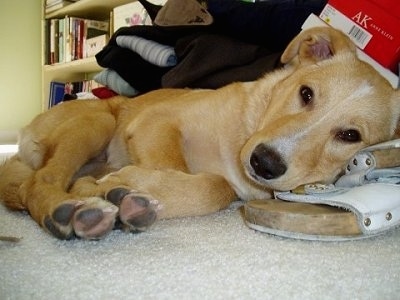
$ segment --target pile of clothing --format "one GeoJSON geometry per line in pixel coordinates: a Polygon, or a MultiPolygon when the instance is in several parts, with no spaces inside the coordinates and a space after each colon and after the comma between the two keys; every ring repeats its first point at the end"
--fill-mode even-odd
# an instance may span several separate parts
{"type": "Polygon", "coordinates": [[[114,33],[109,42],[96,56],[97,61],[105,70],[96,75],[94,79],[118,94],[130,97],[159,88],[209,88],[214,89],[236,81],[251,81],[278,67],[280,55],[290,40],[301,30],[301,26],[310,13],[319,14],[327,2],[326,0],[277,0],[259,1],[251,3],[237,0],[208,0],[205,7],[195,0],[168,0],[164,6],[153,5],[145,0],[139,0],[148,12],[153,22],[152,26],[134,26],[121,28],[114,33]]]}

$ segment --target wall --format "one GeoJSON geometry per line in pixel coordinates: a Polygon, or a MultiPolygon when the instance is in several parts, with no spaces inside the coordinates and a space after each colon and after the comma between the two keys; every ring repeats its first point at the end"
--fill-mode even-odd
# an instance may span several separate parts
{"type": "Polygon", "coordinates": [[[25,125],[37,114],[41,111],[41,12],[41,1],[35,0],[2,0],[0,12],[0,143],[1,141],[1,136],[12,130],[18,129],[25,125]]]}

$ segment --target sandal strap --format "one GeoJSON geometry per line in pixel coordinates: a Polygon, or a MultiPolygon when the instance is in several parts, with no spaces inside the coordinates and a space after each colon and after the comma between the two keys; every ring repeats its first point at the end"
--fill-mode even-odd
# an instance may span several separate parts
{"type": "Polygon", "coordinates": [[[372,182],[381,182],[400,183],[400,139],[394,140],[382,143],[365,148],[358,152],[348,163],[345,174],[336,181],[335,185],[338,187],[352,187],[361,185],[372,182]]]}

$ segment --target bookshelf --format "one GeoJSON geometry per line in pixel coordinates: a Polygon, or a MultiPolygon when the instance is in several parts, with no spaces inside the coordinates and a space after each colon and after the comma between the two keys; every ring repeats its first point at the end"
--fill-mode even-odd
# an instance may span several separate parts
{"type": "Polygon", "coordinates": [[[112,8],[128,3],[136,1],[134,0],[109,0],[105,1],[93,0],[81,0],[48,14],[45,13],[45,0],[42,1],[43,6],[42,39],[42,111],[46,110],[48,107],[50,81],[79,81],[89,79],[93,73],[99,72],[102,68],[97,63],[94,56],[66,63],[61,63],[50,65],[44,65],[45,60],[44,60],[46,40],[44,29],[44,24],[46,19],[62,18],[66,16],[78,17],[90,19],[104,20],[109,19],[112,8]]]}

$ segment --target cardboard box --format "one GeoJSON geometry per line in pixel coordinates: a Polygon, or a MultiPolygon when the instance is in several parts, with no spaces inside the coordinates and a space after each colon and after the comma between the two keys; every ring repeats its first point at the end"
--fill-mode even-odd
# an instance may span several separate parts
{"type": "MultiPolygon", "coordinates": [[[[394,88],[397,88],[399,84],[399,77],[392,73],[389,69],[385,68],[372,58],[360,49],[357,49],[357,54],[360,59],[368,63],[372,66],[384,77],[389,81],[394,88]]],[[[306,20],[302,26],[302,30],[314,27],[323,26],[330,26],[317,16],[313,14],[311,14],[306,20]]]]}
{"type": "Polygon", "coordinates": [[[382,5],[390,5],[390,0],[383,1],[384,4],[377,5],[374,1],[378,2],[378,0],[330,0],[321,13],[320,18],[335,28],[339,29],[346,33],[360,49],[380,63],[380,64],[396,73],[398,72],[398,65],[400,58],[400,18],[391,14],[391,10],[384,9],[382,5]]]}
{"type": "Polygon", "coordinates": [[[109,36],[106,34],[102,35],[87,39],[85,42],[85,57],[90,57],[95,55],[103,49],[107,44],[109,40],[109,36]]]}
{"type": "MultiPolygon", "coordinates": [[[[122,27],[138,25],[152,25],[152,21],[145,8],[138,1],[134,1],[134,2],[122,5],[114,8],[112,13],[113,23],[113,32],[122,27]]],[[[150,2],[157,5],[163,5],[167,0],[151,0],[150,2]]]]}
{"type": "Polygon", "coordinates": [[[136,2],[126,4],[114,8],[113,13],[113,20],[114,32],[119,28],[128,26],[141,25],[151,25],[151,21],[149,16],[147,12],[144,8],[140,3],[136,1],[136,2]]]}

